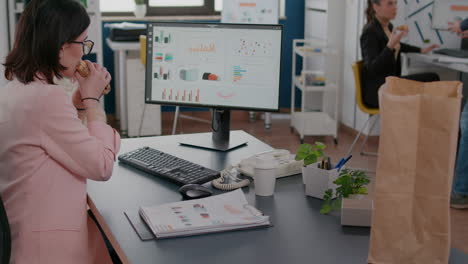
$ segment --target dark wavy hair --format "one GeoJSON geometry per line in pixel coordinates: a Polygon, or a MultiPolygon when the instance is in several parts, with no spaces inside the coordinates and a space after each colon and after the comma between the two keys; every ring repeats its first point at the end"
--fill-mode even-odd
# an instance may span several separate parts
{"type": "Polygon", "coordinates": [[[43,78],[50,84],[53,84],[53,77],[63,78],[60,73],[67,68],[59,63],[59,59],[60,49],[64,44],[74,40],[84,32],[88,27],[90,23],[90,19],[83,5],[76,0],[32,0],[26,6],[24,11],[21,15],[16,28],[15,40],[13,48],[6,58],[5,65],[5,78],[8,80],[18,79],[22,83],[26,84],[33,81],[34,77],[43,78]]]}
{"type": "Polygon", "coordinates": [[[367,3],[367,7],[365,11],[366,19],[367,19],[366,22],[368,24],[374,20],[375,18],[375,11],[373,7],[373,4],[379,4],[380,6],[381,0],[368,0],[367,3]]]}

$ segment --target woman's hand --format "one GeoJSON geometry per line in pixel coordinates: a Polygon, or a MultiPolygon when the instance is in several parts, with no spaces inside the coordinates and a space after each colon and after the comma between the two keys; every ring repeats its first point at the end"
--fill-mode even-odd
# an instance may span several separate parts
{"type": "Polygon", "coordinates": [[[425,54],[430,52],[435,49],[441,47],[437,44],[433,44],[433,45],[421,49],[421,53],[425,54]]]}
{"type": "Polygon", "coordinates": [[[79,91],[82,98],[100,98],[105,87],[110,83],[111,77],[109,73],[106,68],[99,65],[86,60],[86,63],[90,71],[88,77],[83,77],[77,72],[75,72],[75,77],[79,83],[79,91]]]}
{"type": "Polygon", "coordinates": [[[72,97],[72,102],[75,108],[80,109],[85,109],[85,106],[81,100],[82,99],[81,94],[79,90],[80,89],[76,89],[73,94],[72,97]]]}
{"type": "Polygon", "coordinates": [[[468,30],[464,30],[466,31],[463,31],[459,33],[458,34],[459,37],[462,38],[468,38],[468,30]]]}
{"type": "Polygon", "coordinates": [[[456,33],[461,33],[461,25],[460,21],[456,21],[454,22],[450,22],[448,23],[449,27],[448,26],[449,31],[456,33]]]}
{"type": "Polygon", "coordinates": [[[408,34],[408,31],[402,30],[398,30],[395,28],[394,28],[388,41],[387,46],[388,48],[393,49],[399,44],[402,38],[408,34]]]}

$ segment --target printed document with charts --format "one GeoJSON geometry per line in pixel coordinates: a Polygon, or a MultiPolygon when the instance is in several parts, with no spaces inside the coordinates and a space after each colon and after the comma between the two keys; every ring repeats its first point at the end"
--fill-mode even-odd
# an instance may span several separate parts
{"type": "Polygon", "coordinates": [[[150,228],[157,238],[164,238],[182,236],[188,236],[200,234],[242,229],[270,226],[269,216],[265,216],[257,209],[249,205],[241,188],[231,192],[200,199],[177,202],[157,206],[141,207],[139,211],[140,215],[150,228]]]}

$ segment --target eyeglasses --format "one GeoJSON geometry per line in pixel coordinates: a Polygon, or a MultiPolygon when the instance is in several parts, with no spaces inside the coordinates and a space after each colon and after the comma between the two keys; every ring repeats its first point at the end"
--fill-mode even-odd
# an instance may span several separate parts
{"type": "Polygon", "coordinates": [[[90,40],[86,40],[81,42],[77,41],[70,41],[70,43],[73,43],[82,44],[83,52],[84,55],[86,55],[90,54],[94,45],[94,42],[90,40]]]}

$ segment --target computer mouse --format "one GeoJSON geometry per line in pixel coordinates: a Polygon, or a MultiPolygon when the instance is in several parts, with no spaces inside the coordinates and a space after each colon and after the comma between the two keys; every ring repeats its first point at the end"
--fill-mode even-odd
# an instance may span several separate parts
{"type": "Polygon", "coordinates": [[[179,191],[185,199],[195,199],[207,197],[212,195],[213,191],[210,189],[204,186],[197,184],[186,184],[179,188],[179,191]]]}

